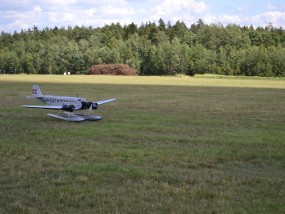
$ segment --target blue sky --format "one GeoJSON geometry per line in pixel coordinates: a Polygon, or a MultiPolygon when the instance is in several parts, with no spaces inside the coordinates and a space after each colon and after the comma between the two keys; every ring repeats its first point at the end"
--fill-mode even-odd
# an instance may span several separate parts
{"type": "Polygon", "coordinates": [[[177,21],[184,21],[189,27],[200,18],[207,24],[218,23],[225,25],[230,24],[259,26],[263,27],[271,23],[276,27],[281,27],[285,28],[285,1],[277,0],[246,0],[237,0],[235,1],[223,0],[129,0],[1,0],[0,9],[0,31],[9,32],[24,30],[37,26],[41,29],[48,27],[52,27],[83,26],[87,26],[100,27],[108,24],[120,22],[123,25],[133,22],[139,26],[144,22],[153,21],[157,22],[161,17],[166,23],[169,21],[173,24],[177,21]]]}

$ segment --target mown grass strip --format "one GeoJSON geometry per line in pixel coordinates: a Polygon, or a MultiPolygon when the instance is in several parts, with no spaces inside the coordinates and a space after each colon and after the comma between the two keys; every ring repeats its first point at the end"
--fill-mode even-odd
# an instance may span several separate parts
{"type": "MultiPolygon", "coordinates": [[[[125,213],[141,212],[146,213],[206,213],[210,212],[223,213],[249,212],[256,213],[284,213],[284,182],[285,152],[284,147],[285,131],[285,97],[284,88],[262,88],[263,80],[255,80],[259,88],[252,88],[249,84],[245,87],[212,87],[201,81],[197,81],[203,86],[183,85],[176,76],[170,80],[179,82],[164,85],[164,77],[158,78],[162,83],[154,84],[139,84],[145,77],[136,82],[130,77],[121,82],[115,77],[100,77],[78,76],[68,77],[66,83],[61,78],[66,76],[33,76],[32,80],[20,79],[16,76],[2,82],[0,75],[0,164],[0,208],[5,213],[36,213],[47,212],[60,213],[65,212],[108,213],[112,212],[125,213]],[[115,97],[119,100],[92,113],[103,116],[103,120],[98,122],[70,123],[47,117],[48,110],[20,109],[21,104],[40,104],[36,101],[22,98],[31,93],[31,86],[36,80],[42,87],[44,93],[74,96],[78,93],[89,100],[115,97]],[[113,84],[102,84],[109,81],[113,84]]],[[[228,85],[232,84],[231,80],[224,80],[228,85]]]]}

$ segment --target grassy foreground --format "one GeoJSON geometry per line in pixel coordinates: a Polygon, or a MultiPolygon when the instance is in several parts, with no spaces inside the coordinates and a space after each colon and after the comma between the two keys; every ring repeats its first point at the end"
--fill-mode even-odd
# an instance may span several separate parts
{"type": "Polygon", "coordinates": [[[1,75],[0,80],[0,213],[196,213],[285,213],[285,80],[254,79],[231,79],[172,77],[122,77],[100,76],[59,76],[1,75]],[[104,106],[93,113],[103,116],[103,120],[98,122],[69,123],[45,116],[50,110],[28,109],[19,108],[23,104],[39,104],[37,101],[23,98],[31,93],[31,88],[34,83],[40,84],[43,93],[59,95],[81,96],[92,101],[116,97],[118,101],[104,106]]]}

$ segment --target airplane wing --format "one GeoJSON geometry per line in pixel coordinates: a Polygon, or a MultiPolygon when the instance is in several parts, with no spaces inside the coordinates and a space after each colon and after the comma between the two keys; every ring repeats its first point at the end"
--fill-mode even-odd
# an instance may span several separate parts
{"type": "Polygon", "coordinates": [[[47,109],[62,110],[62,106],[58,106],[46,105],[42,106],[38,105],[23,105],[20,107],[29,108],[36,108],[47,109]]]}
{"type": "Polygon", "coordinates": [[[115,98],[111,99],[103,100],[95,102],[97,105],[105,104],[106,103],[111,102],[117,100],[115,98]]]}

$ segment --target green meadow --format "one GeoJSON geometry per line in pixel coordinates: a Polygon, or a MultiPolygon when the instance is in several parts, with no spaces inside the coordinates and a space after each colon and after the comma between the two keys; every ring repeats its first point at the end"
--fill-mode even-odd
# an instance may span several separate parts
{"type": "Polygon", "coordinates": [[[129,77],[115,76],[0,75],[0,213],[7,213],[285,213],[285,79],[208,77],[129,77]],[[103,120],[95,122],[86,121],[80,123],[60,121],[45,114],[58,112],[50,110],[20,108],[24,104],[41,104],[36,100],[23,98],[31,94],[32,84],[39,84],[44,95],[48,94],[85,97],[89,101],[114,98],[118,101],[103,105],[92,113],[102,116],[103,120]]]}

